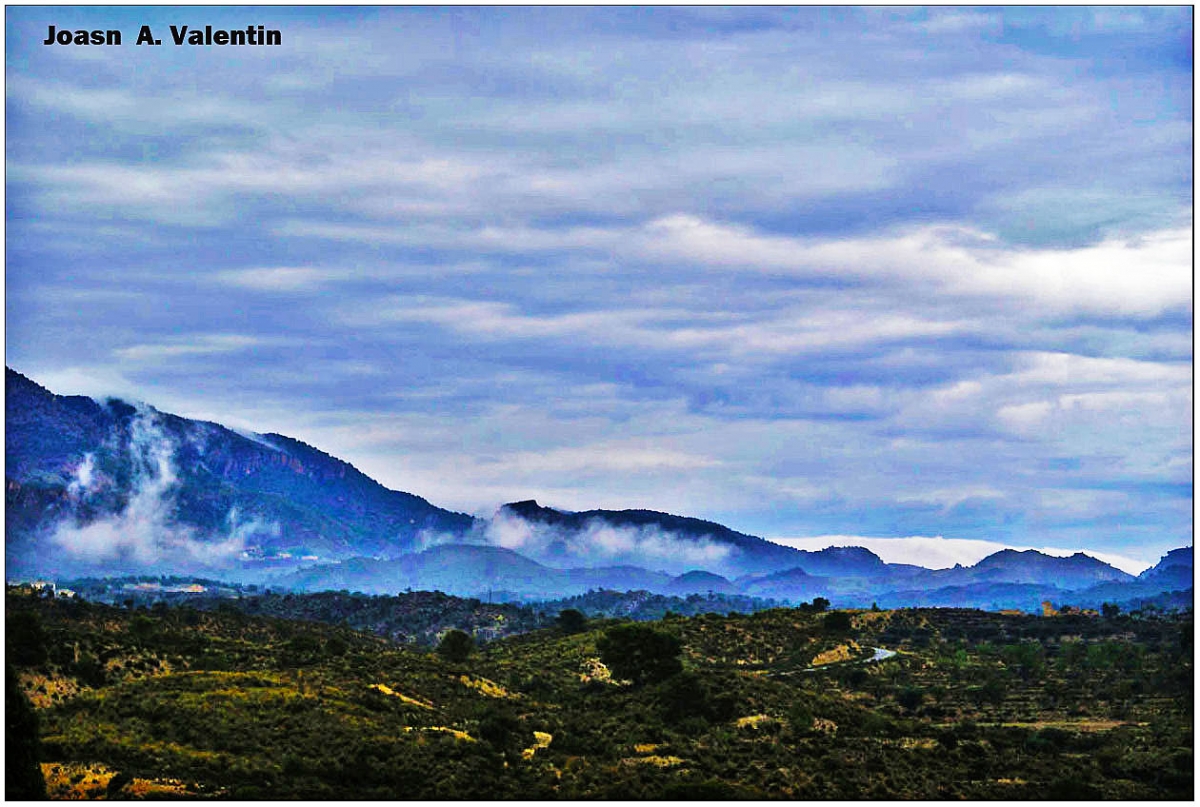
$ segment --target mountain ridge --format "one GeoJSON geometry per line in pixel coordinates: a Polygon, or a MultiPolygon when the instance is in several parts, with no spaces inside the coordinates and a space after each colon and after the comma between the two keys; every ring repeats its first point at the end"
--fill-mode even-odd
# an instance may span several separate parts
{"type": "Polygon", "coordinates": [[[82,396],[60,396],[6,367],[6,556],[10,572],[76,574],[86,570],[190,571],[179,564],[199,558],[196,567],[213,574],[221,568],[204,553],[219,550],[234,578],[269,580],[303,590],[316,586],[384,592],[441,585],[450,593],[476,595],[495,588],[523,597],[560,596],[593,588],[671,593],[741,593],[797,601],[823,596],[845,604],[867,605],[890,592],[945,592],[945,596],[983,602],[1036,589],[1048,597],[1084,591],[1143,596],[1191,589],[1191,547],[1175,549],[1136,579],[1083,552],[1062,559],[1032,550],[999,550],[970,567],[934,570],[908,564],[889,564],[864,547],[828,547],[819,551],[793,549],[710,521],[647,509],[563,511],[526,499],[502,505],[490,521],[439,508],[416,494],[388,489],[346,462],[298,439],[277,433],[245,434],[212,422],[193,420],[115,398],[98,401],[82,396]],[[104,539],[118,543],[114,554],[75,558],[72,538],[85,548],[105,550],[104,539]]]}

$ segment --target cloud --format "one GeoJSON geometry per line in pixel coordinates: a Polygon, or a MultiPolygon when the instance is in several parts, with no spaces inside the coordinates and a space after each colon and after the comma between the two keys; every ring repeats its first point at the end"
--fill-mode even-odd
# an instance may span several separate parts
{"type": "Polygon", "coordinates": [[[312,267],[265,267],[244,269],[218,271],[213,277],[217,282],[229,285],[258,291],[287,293],[309,291],[317,289],[344,274],[312,267]]]}
{"type": "Polygon", "coordinates": [[[74,475],[68,486],[68,495],[73,499],[78,499],[93,492],[93,486],[97,480],[95,476],[95,453],[89,452],[84,455],[82,463],[76,468],[74,475]]]}
{"type": "Polygon", "coordinates": [[[192,355],[211,355],[241,352],[268,345],[287,344],[286,340],[270,340],[259,337],[236,334],[199,334],[192,336],[183,336],[174,338],[168,343],[134,345],[113,351],[120,360],[132,362],[158,361],[192,355]]]}
{"type": "MultiPolygon", "coordinates": [[[[127,504],[120,511],[89,520],[74,522],[70,519],[59,523],[50,539],[69,559],[99,565],[130,562],[147,567],[168,563],[172,568],[183,569],[193,565],[218,566],[228,564],[244,550],[247,535],[263,526],[256,522],[240,523],[236,511],[229,513],[229,534],[213,541],[201,537],[195,528],[176,522],[173,516],[173,494],[178,482],[172,459],[174,452],[173,442],[160,426],[156,412],[143,406],[130,422],[128,456],[132,469],[131,489],[127,504]]],[[[74,497],[85,496],[90,490],[94,468],[94,456],[88,454],[68,489],[74,497]]]]}
{"type": "Polygon", "coordinates": [[[502,509],[497,511],[485,529],[484,535],[489,542],[558,568],[595,567],[628,564],[677,574],[695,568],[721,568],[737,554],[734,547],[706,538],[681,538],[673,533],[652,527],[615,527],[600,519],[591,519],[579,531],[570,531],[544,524],[528,521],[513,513],[502,509]]]}
{"type": "Polygon", "coordinates": [[[47,23],[89,29],[166,19],[169,9],[14,7],[8,77],[6,341],[8,363],[57,392],[113,393],[250,430],[290,433],[352,462],[390,485],[472,513],[529,495],[579,508],[646,506],[707,517],[756,534],[947,534],[1069,546],[1086,533],[1101,551],[1137,544],[1165,550],[1192,533],[1179,491],[1191,462],[1192,262],[1192,68],[1189,9],[632,9],[278,9],[294,47],[231,53],[216,61],[190,48],[154,54],[162,70],[140,71],[118,55],[39,46],[47,23]],[[1085,508],[1057,508],[1042,491],[1112,490],[1085,508]]]}

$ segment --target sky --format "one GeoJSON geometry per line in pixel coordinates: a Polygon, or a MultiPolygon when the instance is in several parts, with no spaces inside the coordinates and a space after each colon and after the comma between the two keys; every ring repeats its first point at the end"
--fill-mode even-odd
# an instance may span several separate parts
{"type": "Polygon", "coordinates": [[[1192,12],[1190,8],[646,8],[57,7],[6,7],[6,363],[59,394],[120,395],[241,429],[289,434],[350,462],[383,483],[459,511],[489,516],[501,502],[532,498],[562,510],[645,508],[709,519],[769,539],[902,539],[890,561],[946,560],[929,547],[1006,546],[1093,550],[1139,568],[1192,541],[1192,12]],[[168,25],[279,29],[280,47],[174,47],[168,25]],[[121,30],[121,47],[43,45],[49,27],[121,30]],[[165,41],[159,48],[133,45],[143,23],[165,41]]]}

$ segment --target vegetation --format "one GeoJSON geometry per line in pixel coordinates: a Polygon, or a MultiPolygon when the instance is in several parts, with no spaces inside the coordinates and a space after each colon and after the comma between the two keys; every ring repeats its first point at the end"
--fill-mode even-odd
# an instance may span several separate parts
{"type": "Polygon", "coordinates": [[[618,625],[608,629],[596,644],[602,661],[618,679],[626,679],[636,684],[654,683],[666,680],[682,671],[682,665],[679,659],[681,644],[679,637],[642,625],[618,625]]]}
{"type": "Polygon", "coordinates": [[[456,628],[448,631],[438,644],[437,651],[443,658],[451,662],[460,663],[465,662],[470,655],[474,648],[474,643],[469,634],[456,628]]]}
{"type": "Polygon", "coordinates": [[[36,708],[38,728],[26,723],[17,735],[39,735],[42,773],[53,797],[205,795],[244,799],[646,798],[925,799],[1113,798],[1190,800],[1193,796],[1193,627],[1191,614],[1034,617],[949,609],[830,611],[779,608],[746,615],[705,614],[637,624],[593,616],[577,632],[561,629],[552,615],[543,628],[478,645],[467,657],[455,659],[342,626],[251,615],[236,609],[127,608],[9,593],[6,621],[25,627],[6,636],[19,690],[36,708]],[[897,652],[879,661],[876,647],[897,652]]]}

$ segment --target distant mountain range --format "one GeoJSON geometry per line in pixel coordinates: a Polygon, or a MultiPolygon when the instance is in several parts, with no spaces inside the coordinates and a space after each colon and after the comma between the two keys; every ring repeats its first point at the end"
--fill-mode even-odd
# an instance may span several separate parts
{"type": "Polygon", "coordinates": [[[201,573],[234,581],[259,581],[302,590],[344,589],[375,593],[428,589],[459,595],[532,600],[576,595],[593,589],[640,590],[669,595],[732,594],[799,602],[822,596],[841,606],[944,605],[1035,610],[1043,600],[1084,605],[1147,601],[1175,591],[1173,602],[1192,602],[1192,548],[1177,548],[1137,578],[1083,553],[1061,559],[1033,551],[1002,550],[969,567],[933,570],[906,564],[888,564],[861,546],[799,551],[708,521],[647,510],[564,512],[527,500],[504,505],[488,520],[442,509],[413,494],[389,490],[346,463],[294,439],[278,434],[251,434],[164,413],[144,404],[54,394],[6,367],[6,560],[9,577],[144,573],[201,573]]]}

